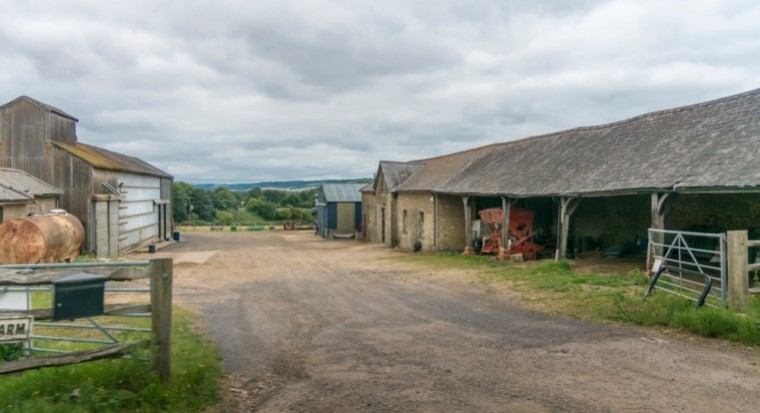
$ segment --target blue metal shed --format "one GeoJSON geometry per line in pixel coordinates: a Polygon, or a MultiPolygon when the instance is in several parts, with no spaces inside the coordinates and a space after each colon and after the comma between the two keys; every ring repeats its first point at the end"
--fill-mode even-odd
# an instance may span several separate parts
{"type": "Polygon", "coordinates": [[[361,194],[360,189],[366,185],[351,183],[349,184],[323,184],[319,190],[317,204],[317,221],[319,229],[319,235],[325,238],[332,237],[337,234],[342,235],[352,235],[361,229],[361,194]]]}

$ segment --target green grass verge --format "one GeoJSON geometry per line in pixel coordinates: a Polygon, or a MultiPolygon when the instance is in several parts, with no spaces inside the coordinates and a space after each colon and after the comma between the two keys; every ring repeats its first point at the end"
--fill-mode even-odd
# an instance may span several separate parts
{"type": "MultiPolygon", "coordinates": [[[[168,384],[162,383],[145,360],[133,359],[121,359],[105,360],[62,367],[28,371],[20,375],[4,377],[0,380],[0,412],[60,412],[65,413],[92,412],[185,412],[202,411],[217,400],[217,382],[221,374],[221,358],[217,346],[202,335],[195,326],[197,316],[187,311],[175,308],[173,324],[172,349],[172,377],[168,384]]],[[[143,354],[135,354],[137,358],[150,357],[147,352],[143,354]]]]}
{"type": "Polygon", "coordinates": [[[409,256],[399,259],[437,267],[474,269],[480,278],[488,282],[506,282],[532,307],[555,314],[602,322],[621,322],[647,326],[666,327],[704,337],[719,338],[754,346],[760,346],[760,332],[757,325],[760,320],[760,300],[753,296],[748,314],[740,314],[730,310],[705,307],[697,310],[694,302],[657,291],[644,303],[642,298],[649,281],[643,271],[634,271],[624,274],[599,274],[575,272],[567,261],[554,262],[549,261],[524,267],[497,261],[492,257],[442,253],[433,255],[409,256]]]}

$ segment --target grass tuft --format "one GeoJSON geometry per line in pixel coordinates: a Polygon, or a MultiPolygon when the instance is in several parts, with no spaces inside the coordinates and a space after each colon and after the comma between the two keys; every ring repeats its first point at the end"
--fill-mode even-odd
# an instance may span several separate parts
{"type": "Polygon", "coordinates": [[[707,307],[696,310],[694,302],[660,292],[653,294],[645,303],[641,300],[650,280],[642,270],[633,270],[626,273],[600,274],[575,272],[568,261],[548,261],[525,267],[505,264],[490,257],[455,254],[435,254],[420,256],[411,256],[405,260],[423,263],[427,265],[466,268],[476,271],[479,279],[488,281],[497,280],[508,283],[512,289],[520,293],[527,304],[555,314],[602,322],[611,321],[628,323],[651,327],[667,327],[704,337],[718,338],[760,347],[760,332],[757,327],[760,320],[760,300],[753,296],[748,314],[739,314],[727,309],[715,309],[707,307]]]}
{"type": "Polygon", "coordinates": [[[189,412],[200,411],[215,402],[217,398],[217,381],[221,374],[221,359],[217,346],[193,329],[194,316],[187,311],[175,309],[174,314],[172,357],[172,376],[169,383],[162,383],[152,370],[148,361],[139,359],[150,357],[148,352],[135,354],[135,359],[105,360],[62,367],[28,371],[20,375],[3,378],[0,384],[0,410],[7,412],[59,412],[66,413],[89,412],[172,412],[176,411],[189,412]]]}

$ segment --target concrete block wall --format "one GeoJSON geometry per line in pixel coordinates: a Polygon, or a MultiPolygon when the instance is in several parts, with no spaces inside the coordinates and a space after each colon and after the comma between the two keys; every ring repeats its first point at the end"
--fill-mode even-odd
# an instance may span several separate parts
{"type": "Polygon", "coordinates": [[[399,248],[406,250],[412,250],[416,242],[421,242],[422,250],[427,252],[434,251],[434,201],[432,193],[399,193],[397,198],[396,217],[396,221],[398,225],[399,248]],[[404,226],[404,213],[406,213],[406,226],[404,226]]]}

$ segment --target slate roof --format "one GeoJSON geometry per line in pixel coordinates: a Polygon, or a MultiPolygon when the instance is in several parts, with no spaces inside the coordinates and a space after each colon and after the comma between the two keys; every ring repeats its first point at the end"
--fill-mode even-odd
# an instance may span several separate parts
{"type": "Polygon", "coordinates": [[[135,173],[155,176],[165,178],[173,178],[169,174],[138,158],[125,155],[94,146],[84,144],[79,142],[74,145],[65,144],[60,142],[52,142],[53,145],[69,153],[82,159],[97,168],[102,169],[135,173]]]}
{"type": "Polygon", "coordinates": [[[4,168],[0,168],[0,203],[25,203],[32,202],[35,196],[61,196],[63,192],[52,186],[34,177],[23,171],[16,169],[4,168]]]}
{"type": "Polygon", "coordinates": [[[372,183],[368,184],[367,184],[360,189],[360,192],[363,193],[375,193],[375,191],[372,183]]]}
{"type": "Polygon", "coordinates": [[[665,190],[751,189],[760,187],[760,89],[703,103],[645,114],[627,120],[598,126],[584,127],[493,145],[422,161],[423,166],[397,187],[398,191],[422,191],[466,195],[505,195],[517,197],[642,192],[665,190]]]}
{"type": "Polygon", "coordinates": [[[361,202],[362,200],[360,191],[366,184],[359,183],[331,184],[322,184],[322,190],[324,194],[324,198],[325,202],[361,202]]]}
{"type": "Polygon", "coordinates": [[[382,175],[386,187],[391,191],[393,191],[411,175],[422,167],[423,163],[418,161],[406,162],[380,161],[378,172],[378,176],[382,175]]]}

